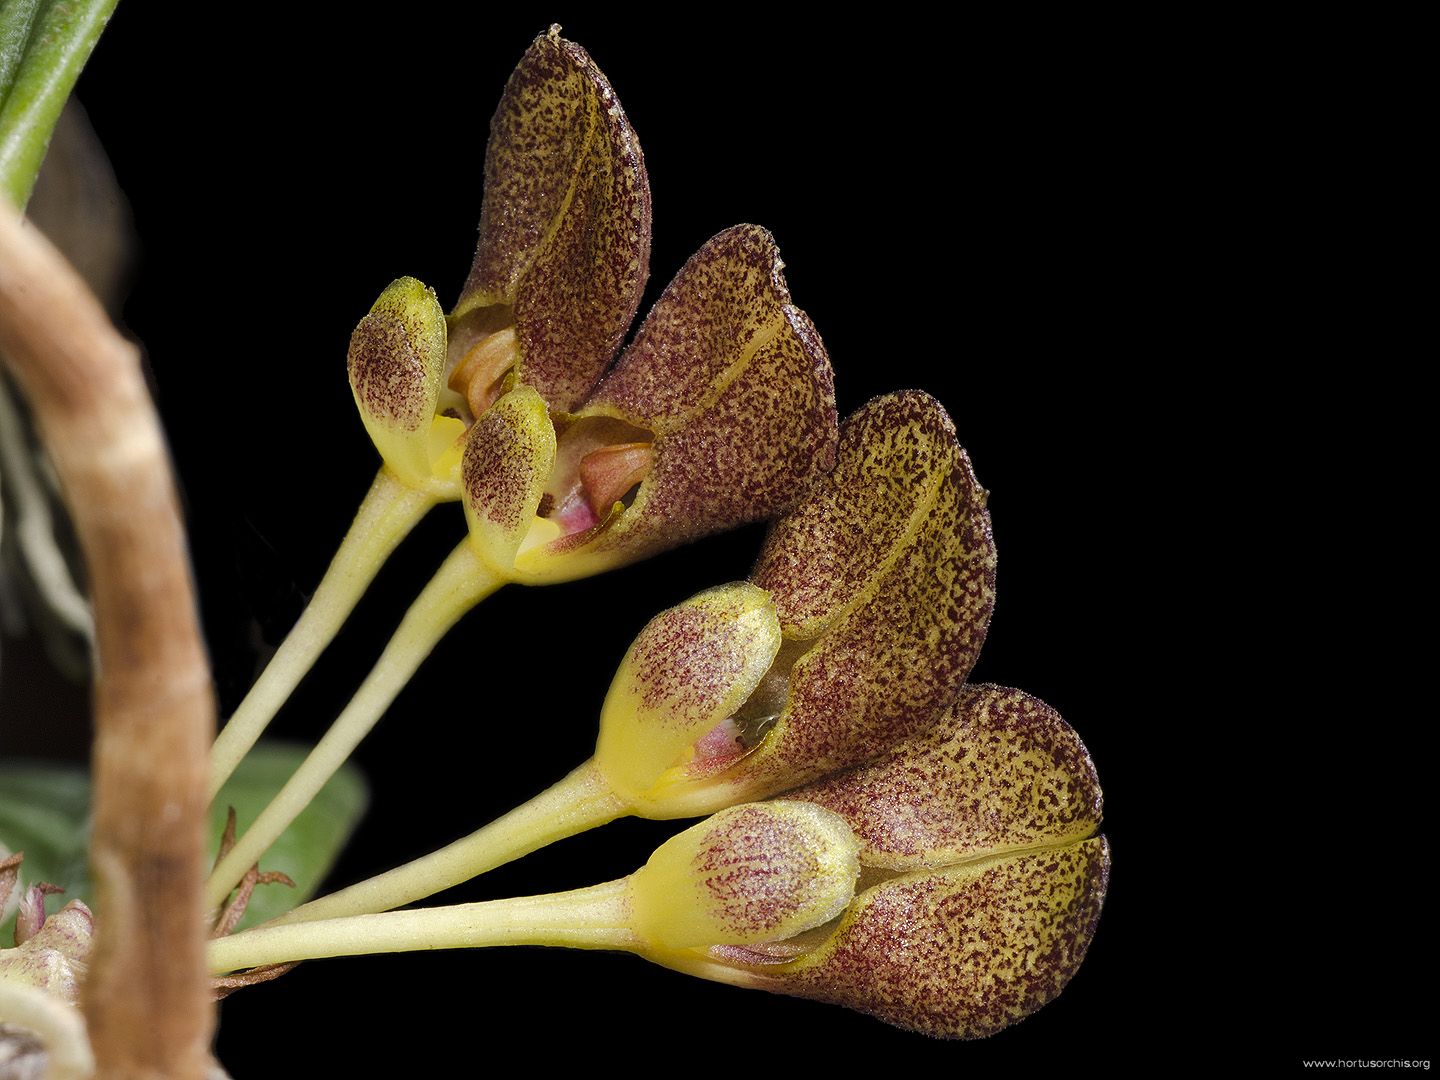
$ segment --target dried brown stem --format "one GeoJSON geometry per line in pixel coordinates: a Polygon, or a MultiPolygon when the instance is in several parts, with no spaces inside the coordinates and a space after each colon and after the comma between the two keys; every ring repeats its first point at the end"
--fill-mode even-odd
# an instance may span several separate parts
{"type": "Polygon", "coordinates": [[[163,438],[141,372],[136,349],[117,333],[86,286],[52,246],[8,208],[0,208],[0,350],[33,408],[41,434],[61,480],[84,553],[97,624],[98,677],[95,691],[94,812],[91,859],[96,882],[97,946],[85,992],[85,1010],[100,1074],[108,1078],[171,1077],[200,1079],[206,1072],[213,1017],[204,952],[207,929],[202,903],[207,754],[215,723],[212,685],[198,627],[185,538],[163,438]]]}

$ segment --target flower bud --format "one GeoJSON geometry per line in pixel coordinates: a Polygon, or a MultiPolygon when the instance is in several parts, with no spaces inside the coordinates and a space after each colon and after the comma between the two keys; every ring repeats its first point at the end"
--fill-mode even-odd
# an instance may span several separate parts
{"type": "Polygon", "coordinates": [[[58,912],[46,918],[41,914],[43,924],[32,930],[16,948],[0,950],[0,980],[19,982],[39,988],[73,1005],[78,1003],[93,943],[94,919],[89,909],[81,900],[72,900],[58,912]]]}

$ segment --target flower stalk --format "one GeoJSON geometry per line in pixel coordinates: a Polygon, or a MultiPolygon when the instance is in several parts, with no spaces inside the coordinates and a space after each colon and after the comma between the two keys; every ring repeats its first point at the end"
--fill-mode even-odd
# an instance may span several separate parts
{"type": "Polygon", "coordinates": [[[441,908],[362,915],[258,928],[212,942],[209,954],[210,966],[217,973],[300,960],[382,953],[512,945],[564,946],[580,948],[623,949],[636,947],[636,936],[626,921],[626,879],[563,893],[474,903],[441,908]]]}
{"type": "Polygon", "coordinates": [[[413,604],[366,680],[302,765],[213,871],[205,890],[205,904],[212,909],[220,908],[233,887],[315,797],[382,715],[442,637],[468,611],[504,582],[485,568],[471,548],[463,544],[453,552],[413,604]]]}
{"type": "Polygon", "coordinates": [[[736,945],[798,934],[833,919],[852,898],[859,873],[858,842],[844,821],[832,812],[809,804],[783,802],[730,808],[668,840],[655,851],[645,865],[627,878],[565,893],[418,910],[354,916],[259,928],[212,942],[208,959],[214,972],[332,956],[516,944],[618,949],[650,955],[722,942],[736,945]]]}
{"type": "Polygon", "coordinates": [[[550,788],[475,832],[421,858],[295,908],[267,923],[267,927],[368,913],[385,912],[439,892],[562,839],[596,828],[627,814],[628,808],[613,792],[593,763],[588,761],[550,788]]]}
{"type": "Polygon", "coordinates": [[[438,500],[432,491],[408,486],[383,467],[361,504],[354,521],[309,603],[254,685],[218,735],[211,751],[210,796],[212,800],[337,633],[386,560],[438,500]]]}

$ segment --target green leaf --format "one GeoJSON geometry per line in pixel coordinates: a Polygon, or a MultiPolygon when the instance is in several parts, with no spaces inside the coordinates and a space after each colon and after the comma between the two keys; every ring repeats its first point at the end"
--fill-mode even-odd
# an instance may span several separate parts
{"type": "Polygon", "coordinates": [[[0,11],[0,107],[4,103],[14,82],[31,36],[36,14],[40,5],[39,0],[6,0],[0,11]]]}
{"type": "Polygon", "coordinates": [[[19,0],[6,2],[0,10],[0,190],[22,209],[27,202],[59,115],[118,0],[19,0]]]}
{"type": "MultiPolygon", "coordinates": [[[[20,879],[26,884],[44,880],[65,887],[65,897],[93,901],[86,861],[89,832],[90,781],[83,768],[36,764],[6,764],[0,767],[0,849],[26,852],[20,879]]],[[[358,769],[349,764],[337,772],[264,857],[261,869],[285,872],[298,886],[268,885],[257,887],[241,927],[254,925],[284,913],[313,896],[367,807],[368,789],[358,769]]],[[[215,854],[228,807],[234,805],[242,829],[259,814],[304,759],[310,748],[264,741],[255,747],[220,791],[210,812],[211,860],[215,854]]],[[[0,923],[0,948],[14,940],[12,916],[0,923]]]]}
{"type": "MultiPolygon", "coordinates": [[[[261,870],[285,872],[297,883],[294,889],[279,884],[257,886],[239,929],[277,917],[313,896],[364,812],[368,801],[368,789],[358,769],[348,764],[336,773],[261,859],[261,870]]],[[[241,831],[260,814],[309,753],[310,747],[262,741],[251,751],[217,795],[211,808],[211,858],[216,853],[228,806],[235,806],[241,831]]]]}
{"type": "MultiPolygon", "coordinates": [[[[20,879],[26,886],[42,880],[64,887],[66,896],[85,898],[91,891],[84,850],[90,839],[90,778],[85,770],[62,765],[0,765],[0,849],[25,852],[25,863],[20,868],[20,879]]],[[[14,941],[15,921],[13,915],[0,921],[0,948],[7,948],[14,941]]]]}

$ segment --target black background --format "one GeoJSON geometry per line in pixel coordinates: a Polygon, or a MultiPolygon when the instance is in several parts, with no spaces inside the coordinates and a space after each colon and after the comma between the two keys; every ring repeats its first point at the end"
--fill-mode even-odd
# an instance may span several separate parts
{"type": "MultiPolygon", "coordinates": [[[[778,237],[794,299],[814,317],[832,355],[842,416],[885,390],[919,386],[944,401],[986,487],[1000,556],[997,608],[975,679],[1019,686],[1054,704],[1086,739],[1104,784],[1115,863],[1110,896],[1088,960],[1062,997],[1025,1022],[978,1045],[939,1045],[839,1009],[705,984],[621,955],[521,949],[320,961],[224,1003],[218,1052],[236,1076],[338,1074],[400,1055],[417,1075],[493,1070],[500,1046],[547,1066],[600,1059],[628,1066],[843,1064],[870,1049],[895,1066],[1013,1067],[1225,1053],[1238,960],[1215,930],[1228,903],[1209,885],[1173,888],[1215,842],[1195,823],[1207,747],[1174,736],[1189,723],[1186,690],[1166,680],[1193,591],[1188,565],[1205,542],[1172,508],[1192,389],[1213,349],[1205,311],[1190,302],[1211,215],[1203,96],[1172,67],[1184,53],[1167,27],[1140,49],[1115,26],[1096,23],[815,22],[772,12],[652,19],[560,7],[523,16],[417,2],[381,20],[302,13],[184,17],[130,0],[121,6],[79,88],[133,207],[143,251],[126,325],[144,343],[181,479],[223,715],[230,711],[319,578],[378,464],[350,400],[343,363],[350,330],[391,278],[414,274],[452,304],[472,256],[487,124],[509,71],[534,35],[558,20],[608,74],[643,144],[655,201],[649,304],[690,253],[721,227],[754,220],[778,237]]],[[[448,636],[356,756],[372,786],[373,804],[333,880],[355,881],[455,838],[529,797],[588,756],[608,679],[632,637],[654,613],[709,585],[745,576],[764,531],[753,527],[590,581],[541,590],[502,590],[448,636]]],[[[359,681],[410,600],[464,530],[457,506],[438,508],[398,555],[272,730],[313,741],[359,681]]],[[[630,821],[552,847],[452,892],[456,901],[571,888],[629,873],[675,825],[630,821]]],[[[1195,679],[1212,675],[1213,656],[1189,654],[1195,679]]]]}

